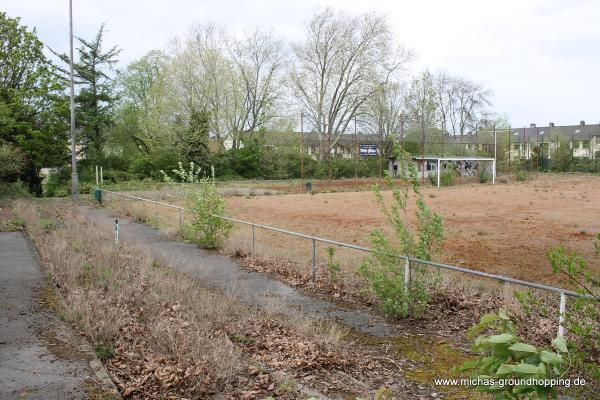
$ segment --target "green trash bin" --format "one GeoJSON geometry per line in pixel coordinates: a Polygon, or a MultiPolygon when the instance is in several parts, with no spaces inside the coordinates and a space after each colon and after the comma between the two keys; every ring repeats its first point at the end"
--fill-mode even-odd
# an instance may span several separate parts
{"type": "Polygon", "coordinates": [[[305,183],[306,191],[311,192],[312,192],[312,182],[310,181],[308,181],[305,183]]]}
{"type": "Polygon", "coordinates": [[[102,204],[102,190],[98,188],[95,188],[94,193],[94,197],[95,199],[98,203],[102,204]]]}

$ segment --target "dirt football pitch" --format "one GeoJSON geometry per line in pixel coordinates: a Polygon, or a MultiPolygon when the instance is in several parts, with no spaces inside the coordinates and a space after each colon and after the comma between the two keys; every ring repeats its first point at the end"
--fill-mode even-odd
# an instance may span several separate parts
{"type": "MultiPolygon", "coordinates": [[[[566,280],[551,273],[545,254],[548,249],[560,245],[575,249],[585,256],[593,257],[593,237],[600,232],[600,177],[579,175],[552,175],[540,174],[538,178],[528,182],[462,185],[440,188],[427,187],[423,189],[425,202],[443,218],[446,239],[440,260],[452,264],[526,280],[553,284],[566,285],[566,280]]],[[[387,229],[388,224],[375,201],[373,193],[367,190],[308,194],[286,194],[266,196],[227,196],[228,211],[237,218],[355,244],[369,246],[369,233],[376,228],[387,229]]],[[[281,243],[287,239],[279,234],[260,239],[281,243]]],[[[392,198],[389,191],[385,193],[386,200],[392,198]]]]}

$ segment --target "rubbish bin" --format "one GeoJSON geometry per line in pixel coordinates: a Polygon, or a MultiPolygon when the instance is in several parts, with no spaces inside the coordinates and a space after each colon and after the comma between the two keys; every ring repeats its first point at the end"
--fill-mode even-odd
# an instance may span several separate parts
{"type": "Polygon", "coordinates": [[[310,181],[308,181],[305,183],[306,191],[311,192],[312,192],[312,182],[310,181]]]}
{"type": "Polygon", "coordinates": [[[98,188],[95,188],[94,191],[94,197],[97,202],[101,204],[102,204],[102,190],[98,188]]]}

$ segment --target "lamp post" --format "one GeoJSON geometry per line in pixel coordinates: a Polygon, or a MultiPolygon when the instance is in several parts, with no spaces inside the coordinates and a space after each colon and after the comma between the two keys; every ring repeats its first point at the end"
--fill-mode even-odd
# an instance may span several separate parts
{"type": "Polygon", "coordinates": [[[72,169],[71,178],[71,191],[73,204],[77,204],[78,198],[79,184],[78,179],[76,153],[75,120],[74,93],[73,55],[73,29],[72,6],[72,0],[69,0],[69,15],[70,37],[70,116],[71,150],[71,165],[72,169]]]}

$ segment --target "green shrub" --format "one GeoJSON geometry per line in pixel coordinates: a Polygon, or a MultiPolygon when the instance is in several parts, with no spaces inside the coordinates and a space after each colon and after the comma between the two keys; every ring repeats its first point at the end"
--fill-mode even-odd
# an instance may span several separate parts
{"type": "Polygon", "coordinates": [[[527,172],[523,169],[520,169],[516,171],[515,176],[517,181],[522,182],[523,182],[527,180],[528,176],[527,172]]]}
{"type": "Polygon", "coordinates": [[[45,232],[47,233],[52,231],[55,227],[55,222],[53,219],[45,218],[39,218],[38,223],[39,227],[45,232]]]}
{"type": "Polygon", "coordinates": [[[440,178],[440,182],[441,186],[452,186],[454,183],[455,175],[454,171],[442,171],[440,178]]]}
{"type": "Polygon", "coordinates": [[[0,182],[0,201],[9,199],[22,198],[27,198],[32,196],[28,189],[26,185],[22,181],[18,180],[15,182],[10,183],[4,182],[0,182]]]}
{"type": "Polygon", "coordinates": [[[113,347],[109,344],[103,343],[99,343],[95,345],[94,350],[97,356],[100,360],[105,361],[113,357],[114,353],[113,347]]]}
{"type": "Polygon", "coordinates": [[[481,168],[481,169],[479,173],[479,183],[484,184],[489,182],[491,178],[486,168],[481,168]]]}
{"type": "Polygon", "coordinates": [[[6,219],[0,220],[0,232],[11,232],[20,231],[24,230],[25,226],[25,221],[21,218],[17,216],[13,216],[6,219]]]}
{"type": "Polygon", "coordinates": [[[428,177],[429,183],[433,186],[437,186],[437,175],[435,175],[429,174],[428,177]]]}
{"type": "Polygon", "coordinates": [[[174,179],[170,177],[163,171],[161,171],[165,180],[170,183],[178,190],[180,190],[187,203],[186,211],[190,216],[192,220],[191,225],[193,235],[190,237],[193,241],[207,248],[217,248],[228,235],[232,227],[232,223],[220,217],[225,215],[225,203],[223,197],[218,191],[214,177],[214,169],[212,169],[212,176],[208,177],[200,177],[201,170],[195,168],[194,163],[191,161],[189,171],[185,170],[180,162],[178,169],[172,171],[181,183],[181,184],[176,183],[174,179]]]}
{"type": "Polygon", "coordinates": [[[331,246],[326,248],[327,256],[327,264],[326,264],[330,277],[333,281],[337,281],[341,272],[341,265],[338,261],[334,260],[335,255],[336,251],[335,247],[331,246]]]}
{"type": "Polygon", "coordinates": [[[454,371],[470,371],[472,379],[478,383],[472,387],[481,392],[494,393],[497,399],[544,399],[557,398],[557,391],[555,387],[547,386],[540,382],[527,381],[528,378],[547,379],[560,378],[561,374],[564,355],[568,354],[566,341],[561,336],[552,341],[553,350],[541,350],[532,345],[520,341],[517,334],[517,321],[502,310],[497,314],[487,314],[482,317],[479,323],[471,328],[469,332],[470,339],[483,332],[489,332],[495,334],[478,336],[474,342],[472,350],[480,355],[477,359],[465,362],[454,371]]]}
{"type": "Polygon", "coordinates": [[[398,187],[388,173],[386,176],[386,184],[391,188],[393,196],[392,204],[388,206],[385,201],[378,186],[375,187],[375,196],[382,211],[394,231],[394,238],[387,238],[381,230],[377,229],[371,233],[372,254],[359,266],[358,273],[367,279],[369,289],[379,301],[379,306],[386,314],[397,316],[420,315],[425,309],[430,297],[426,286],[427,274],[423,269],[415,268],[411,281],[409,286],[405,287],[403,256],[407,256],[430,260],[433,253],[440,250],[443,239],[443,226],[441,217],[426,206],[419,186],[416,169],[409,154],[395,145],[393,147],[396,158],[399,162],[399,175],[403,184],[398,187]],[[407,205],[411,192],[415,194],[417,227],[414,233],[410,228],[407,219],[407,205]]]}
{"type": "MultiPolygon", "coordinates": [[[[443,170],[440,174],[440,186],[452,186],[454,183],[455,176],[455,172],[451,170],[443,170]]],[[[430,184],[434,186],[437,186],[437,178],[438,180],[437,174],[429,174],[428,177],[430,184]]]]}
{"type": "MultiPolygon", "coordinates": [[[[568,311],[565,315],[564,327],[566,332],[574,338],[570,342],[572,374],[586,379],[586,386],[577,388],[581,393],[582,398],[598,392],[600,388],[600,271],[594,269],[593,260],[584,258],[575,251],[561,246],[549,250],[546,254],[553,272],[562,277],[567,277],[580,294],[587,296],[579,298],[568,298],[568,311]]],[[[537,315],[547,319],[556,319],[555,310],[549,310],[544,303],[530,293],[526,296],[517,296],[527,313],[537,315]]],[[[595,239],[593,245],[597,261],[600,256],[600,233],[595,239]]]]}
{"type": "MultiPolygon", "coordinates": [[[[591,260],[586,260],[575,251],[561,246],[547,251],[547,257],[551,265],[553,272],[569,278],[571,284],[575,285],[581,294],[588,296],[588,298],[569,299],[569,311],[565,317],[565,329],[578,339],[573,347],[574,357],[573,366],[581,376],[585,376],[594,382],[595,389],[600,389],[600,271],[589,266],[591,260]]],[[[600,255],[600,233],[593,242],[597,260],[600,255]]]]}
{"type": "Polygon", "coordinates": [[[14,181],[21,175],[26,165],[26,159],[25,155],[20,148],[10,144],[0,142],[0,181],[14,181]]]}

